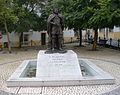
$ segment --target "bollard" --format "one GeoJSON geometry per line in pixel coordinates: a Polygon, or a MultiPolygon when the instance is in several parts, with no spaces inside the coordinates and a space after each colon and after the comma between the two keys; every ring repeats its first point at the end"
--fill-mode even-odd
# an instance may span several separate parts
{"type": "Polygon", "coordinates": [[[99,39],[100,42],[101,37],[97,38],[99,39]]]}
{"type": "Polygon", "coordinates": [[[104,36],[104,40],[106,40],[105,35],[104,36]]]}
{"type": "Polygon", "coordinates": [[[112,47],[112,38],[110,38],[110,47],[112,47]]]}
{"type": "Polygon", "coordinates": [[[72,39],[73,39],[71,36],[71,42],[72,44],[72,39]]]}
{"type": "Polygon", "coordinates": [[[31,42],[31,48],[33,45],[33,41],[31,39],[30,44],[31,42]]]}
{"type": "Polygon", "coordinates": [[[120,47],[120,39],[118,39],[118,50],[120,47]]]}

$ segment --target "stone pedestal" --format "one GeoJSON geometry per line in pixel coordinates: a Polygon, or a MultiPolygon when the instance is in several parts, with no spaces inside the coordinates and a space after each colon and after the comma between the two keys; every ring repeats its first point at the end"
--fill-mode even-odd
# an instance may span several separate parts
{"type": "Polygon", "coordinates": [[[61,54],[57,53],[49,54],[45,54],[45,51],[39,51],[37,61],[37,71],[36,75],[38,75],[35,77],[40,78],[42,78],[42,80],[46,81],[50,80],[48,81],[56,80],[54,81],[63,80],[79,80],[82,76],[80,68],[78,59],[76,53],[75,54],[72,50],[68,50],[67,53],[61,54]]]}
{"type": "Polygon", "coordinates": [[[32,87],[39,86],[60,86],[79,85],[83,85],[108,84],[113,84],[115,83],[115,79],[109,74],[101,69],[91,62],[86,59],[78,59],[76,53],[71,50],[68,50],[67,53],[61,54],[57,53],[49,54],[45,54],[45,52],[46,51],[43,50],[39,51],[37,60],[27,60],[23,61],[23,62],[11,76],[7,81],[7,86],[34,86],[32,87]],[[28,73],[26,72],[31,72],[29,68],[30,67],[35,67],[36,72],[34,73],[36,74],[31,76],[33,77],[26,77],[28,73]],[[82,70],[82,74],[81,72],[82,70]]]}

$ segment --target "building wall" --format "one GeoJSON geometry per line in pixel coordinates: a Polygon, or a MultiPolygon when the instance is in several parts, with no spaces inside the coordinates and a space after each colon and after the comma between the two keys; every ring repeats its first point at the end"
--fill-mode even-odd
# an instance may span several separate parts
{"type": "MultiPolygon", "coordinates": [[[[42,32],[35,31],[33,32],[25,32],[29,34],[29,38],[27,39],[29,39],[29,43],[28,46],[37,46],[41,45],[41,33],[46,33],[46,44],[48,41],[48,36],[46,31],[40,31],[42,32]]],[[[13,32],[9,34],[10,38],[11,46],[14,47],[19,47],[19,40],[20,34],[18,33],[13,32]]],[[[68,30],[64,31],[64,42],[69,42],[77,40],[76,36],[75,38],[74,35],[74,31],[72,30],[68,30]]],[[[1,35],[3,36],[2,39],[2,46],[4,46],[4,43],[9,41],[7,41],[7,36],[5,35],[1,35]]]]}
{"type": "MultiPolygon", "coordinates": [[[[17,33],[13,32],[11,33],[9,33],[10,40],[11,44],[11,46],[18,47],[19,45],[19,35],[17,33]]],[[[4,46],[4,43],[8,42],[7,37],[7,35],[2,35],[2,41],[1,39],[2,43],[2,46],[4,46]]]]}
{"type": "MultiPolygon", "coordinates": [[[[112,38],[113,39],[117,40],[120,39],[120,32],[108,32],[108,39],[112,38]]],[[[104,38],[105,33],[103,32],[99,32],[98,35],[98,37],[104,38]]]]}
{"type": "Polygon", "coordinates": [[[115,32],[114,35],[114,39],[120,39],[120,32],[115,32]]]}
{"type": "Polygon", "coordinates": [[[102,38],[104,38],[104,35],[106,39],[110,39],[111,38],[115,40],[116,40],[120,39],[120,27],[113,26],[115,27],[112,29],[107,28],[101,29],[99,31],[98,36],[102,38]]]}
{"type": "MultiPolygon", "coordinates": [[[[41,44],[40,43],[41,38],[40,40],[41,36],[41,32],[31,32],[33,33],[29,33],[29,39],[28,37],[29,42],[29,46],[31,46],[31,44],[35,45],[41,44]],[[33,43],[31,43],[31,42],[32,42],[33,43]]],[[[9,34],[11,45],[11,47],[19,47],[19,40],[20,34],[18,33],[13,32],[9,34]]],[[[2,44],[4,47],[4,43],[7,42],[8,42],[7,37],[7,35],[2,35],[2,44]]]]}

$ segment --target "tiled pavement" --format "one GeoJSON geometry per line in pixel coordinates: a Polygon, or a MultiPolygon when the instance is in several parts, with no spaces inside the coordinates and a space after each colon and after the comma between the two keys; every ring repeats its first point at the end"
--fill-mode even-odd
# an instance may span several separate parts
{"type": "Polygon", "coordinates": [[[98,94],[105,95],[120,95],[120,52],[119,50],[115,50],[103,48],[97,48],[100,50],[96,51],[92,51],[90,50],[91,48],[90,46],[82,47],[77,47],[74,45],[67,45],[68,49],[71,49],[75,51],[78,55],[78,57],[83,58],[87,58],[93,62],[98,66],[104,70],[108,72],[113,76],[115,77],[116,81],[117,82],[113,85],[99,85],[81,86],[74,86],[56,87],[20,87],[8,88],[6,84],[6,81],[8,78],[22,62],[23,60],[28,59],[32,59],[37,58],[37,56],[38,50],[30,49],[28,51],[18,50],[14,50],[12,54],[4,53],[0,53],[0,95],[38,95],[100,95],[98,94]]]}

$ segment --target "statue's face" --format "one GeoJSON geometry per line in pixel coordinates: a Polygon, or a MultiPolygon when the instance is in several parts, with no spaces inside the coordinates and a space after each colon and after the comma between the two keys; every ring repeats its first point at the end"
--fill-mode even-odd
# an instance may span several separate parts
{"type": "Polygon", "coordinates": [[[60,13],[58,12],[60,11],[56,8],[52,11],[56,14],[60,13]]]}

